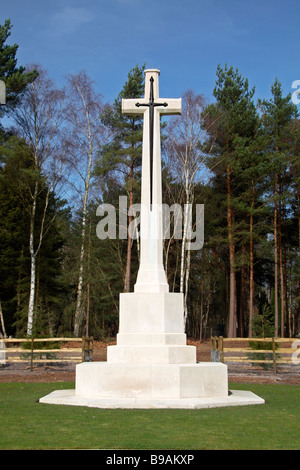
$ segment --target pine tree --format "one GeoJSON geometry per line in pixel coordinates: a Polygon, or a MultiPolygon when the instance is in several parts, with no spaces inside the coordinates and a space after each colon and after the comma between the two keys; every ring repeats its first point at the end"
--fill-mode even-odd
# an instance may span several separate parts
{"type": "Polygon", "coordinates": [[[274,219],[274,286],[275,312],[275,336],[278,336],[279,330],[278,278],[280,278],[280,299],[281,325],[281,336],[284,336],[285,324],[286,310],[284,301],[285,297],[284,266],[282,236],[283,219],[284,181],[289,170],[290,137],[289,137],[292,120],[297,116],[297,108],[291,101],[291,95],[283,96],[281,85],[277,78],[271,88],[272,98],[269,100],[259,100],[259,106],[262,112],[262,120],[265,134],[268,140],[267,145],[267,153],[269,157],[270,181],[273,187],[274,219]]]}
{"type": "Polygon", "coordinates": [[[10,35],[12,26],[11,22],[8,18],[4,23],[4,25],[0,25],[0,80],[4,81],[6,85],[6,106],[2,106],[0,109],[0,118],[17,104],[22,93],[25,89],[28,83],[30,83],[34,81],[38,74],[37,70],[33,70],[26,72],[24,66],[17,67],[17,57],[16,59],[17,51],[19,46],[17,44],[11,45],[5,44],[10,35]]]}
{"type": "MultiPolygon", "coordinates": [[[[43,218],[43,210],[48,191],[46,182],[40,172],[36,170],[31,151],[22,140],[12,136],[1,149],[3,164],[0,174],[0,235],[1,239],[0,260],[0,297],[8,334],[23,334],[26,330],[30,281],[30,255],[29,250],[30,222],[29,215],[32,202],[31,195],[34,190],[36,180],[38,180],[40,189],[37,199],[36,210],[36,216],[35,239],[38,234],[38,229],[43,218]]],[[[61,307],[59,297],[60,282],[59,277],[61,273],[63,237],[58,220],[61,216],[63,203],[55,198],[54,194],[50,193],[46,217],[44,222],[47,229],[44,234],[43,243],[37,257],[36,282],[36,292],[34,309],[35,323],[34,333],[53,334],[57,316],[61,307]]]]}
{"type": "MultiPolygon", "coordinates": [[[[113,133],[113,137],[110,143],[104,147],[97,165],[96,174],[99,176],[105,176],[106,181],[117,181],[125,188],[129,201],[129,208],[134,204],[134,193],[139,184],[135,178],[136,174],[141,167],[142,145],[142,127],[143,117],[139,114],[128,116],[121,113],[121,103],[123,98],[138,98],[143,96],[144,88],[144,72],[145,64],[140,68],[137,64],[128,74],[128,78],[123,88],[116,99],[112,108],[108,108],[104,119],[104,123],[109,126],[113,133]]],[[[132,238],[130,233],[128,233],[126,270],[125,279],[125,292],[130,292],[131,270],[132,238]]],[[[128,227],[132,222],[132,215],[128,216],[128,227]]]]}
{"type": "Polygon", "coordinates": [[[21,303],[20,283],[24,281],[27,283],[28,279],[28,242],[28,233],[29,229],[28,218],[25,208],[25,203],[21,188],[30,183],[27,176],[32,166],[32,160],[29,150],[20,143],[16,143],[17,138],[11,138],[7,147],[1,146],[1,152],[2,166],[0,172],[0,237],[1,241],[0,254],[0,301],[1,301],[6,330],[8,335],[12,334],[14,330],[13,326],[15,319],[15,313],[21,310],[21,303]]]}
{"type": "Polygon", "coordinates": [[[300,330],[300,122],[299,118],[293,119],[291,130],[291,162],[290,171],[292,179],[291,188],[291,198],[292,202],[291,207],[292,211],[291,222],[291,226],[289,232],[289,240],[294,248],[296,255],[290,263],[293,267],[292,274],[290,281],[290,291],[292,291],[295,299],[295,306],[293,310],[291,307],[290,336],[295,337],[295,331],[300,330]]]}
{"type": "Polygon", "coordinates": [[[216,85],[213,92],[217,102],[208,106],[204,112],[204,126],[210,138],[208,142],[208,148],[214,147],[211,153],[215,156],[210,158],[208,165],[215,175],[214,179],[224,199],[220,202],[226,210],[226,227],[229,258],[229,309],[228,336],[236,337],[237,311],[236,246],[237,215],[239,211],[236,205],[238,201],[238,194],[239,174],[241,167],[239,151],[242,139],[244,147],[249,145],[256,132],[258,124],[258,118],[253,100],[254,88],[250,90],[248,80],[244,78],[232,67],[225,66],[224,70],[218,65],[216,85]]]}

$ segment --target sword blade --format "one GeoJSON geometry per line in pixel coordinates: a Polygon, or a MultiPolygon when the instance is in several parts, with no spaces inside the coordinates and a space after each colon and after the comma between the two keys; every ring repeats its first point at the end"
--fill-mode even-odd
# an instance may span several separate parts
{"type": "Polygon", "coordinates": [[[150,170],[150,210],[152,210],[153,194],[153,151],[154,129],[154,107],[162,106],[167,108],[168,104],[166,102],[162,103],[154,103],[154,95],[153,84],[154,80],[152,76],[150,79],[150,90],[149,103],[136,103],[135,106],[137,107],[144,106],[149,107],[149,146],[150,156],[149,160],[150,170]]]}
{"type": "Polygon", "coordinates": [[[149,108],[149,122],[150,152],[150,205],[150,210],[152,210],[153,186],[153,145],[154,123],[154,108],[153,83],[154,80],[152,76],[150,79],[150,87],[149,108]]]}
{"type": "Polygon", "coordinates": [[[150,106],[149,109],[149,120],[150,140],[150,189],[150,210],[152,210],[152,205],[153,185],[153,139],[154,119],[154,110],[152,106],[150,106]]]}

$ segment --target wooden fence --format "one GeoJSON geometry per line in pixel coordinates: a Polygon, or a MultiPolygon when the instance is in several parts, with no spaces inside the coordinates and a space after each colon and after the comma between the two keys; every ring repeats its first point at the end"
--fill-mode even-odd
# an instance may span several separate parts
{"type": "Polygon", "coordinates": [[[283,364],[300,364],[300,359],[295,360],[295,354],[298,350],[297,346],[300,345],[300,340],[295,338],[225,338],[221,336],[217,337],[211,337],[211,362],[254,364],[271,365],[275,373],[277,373],[278,365],[283,364]]]}
{"type": "Polygon", "coordinates": [[[93,337],[85,337],[81,338],[6,338],[1,340],[2,345],[1,352],[1,364],[14,363],[29,363],[31,368],[35,363],[75,363],[91,361],[93,360],[93,337]],[[63,347],[63,343],[82,343],[77,347],[63,347]]]}

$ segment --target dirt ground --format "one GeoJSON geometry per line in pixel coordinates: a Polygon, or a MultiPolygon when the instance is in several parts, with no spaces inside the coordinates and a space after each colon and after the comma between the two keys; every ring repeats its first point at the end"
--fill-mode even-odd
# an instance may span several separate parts
{"type": "MultiPolygon", "coordinates": [[[[7,363],[7,364],[0,366],[0,382],[19,382],[23,383],[36,382],[56,382],[75,381],[75,369],[76,365],[73,363],[63,364],[65,363],[34,364],[32,370],[28,364],[7,363]]],[[[228,377],[230,382],[237,383],[276,383],[300,385],[300,365],[279,365],[276,375],[272,369],[266,371],[260,367],[235,363],[227,363],[228,369],[228,377]]],[[[206,340],[203,342],[189,340],[188,344],[196,346],[197,350],[197,362],[203,362],[210,361],[210,341],[206,340]]],[[[116,343],[106,343],[94,341],[93,356],[93,361],[106,361],[107,355],[107,346],[116,343]]],[[[81,347],[80,343],[68,343],[68,347],[81,347]]]]}

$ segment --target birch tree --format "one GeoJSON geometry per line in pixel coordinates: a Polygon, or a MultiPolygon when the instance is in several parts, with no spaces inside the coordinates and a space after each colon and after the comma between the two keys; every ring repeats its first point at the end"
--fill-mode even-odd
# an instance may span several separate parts
{"type": "MultiPolygon", "coordinates": [[[[112,108],[108,110],[105,116],[105,121],[113,133],[113,137],[110,143],[104,148],[101,156],[97,164],[97,174],[105,180],[110,182],[110,177],[117,181],[126,191],[130,208],[134,205],[134,194],[140,183],[136,177],[141,166],[142,152],[142,141],[143,117],[140,115],[123,115],[121,109],[121,103],[123,98],[135,98],[142,97],[144,92],[144,70],[145,66],[139,67],[137,64],[128,74],[128,78],[114,103],[112,108]]],[[[124,291],[129,293],[131,288],[132,256],[133,238],[130,228],[134,219],[129,209],[128,218],[128,223],[125,228],[127,233],[127,246],[126,269],[124,283],[124,291]]],[[[138,242],[137,238],[137,246],[139,249],[138,242]]]]}
{"type": "Polygon", "coordinates": [[[59,144],[58,135],[62,119],[63,104],[64,96],[63,92],[55,88],[54,84],[48,77],[46,73],[39,65],[28,69],[37,70],[39,74],[35,81],[28,85],[23,95],[21,103],[14,111],[12,115],[16,125],[15,133],[25,141],[33,156],[35,179],[33,190],[29,187],[31,204],[28,210],[30,221],[29,245],[31,269],[29,302],[28,307],[27,335],[32,335],[33,331],[34,311],[36,288],[36,263],[45,233],[49,228],[50,221],[46,227],[45,221],[51,192],[55,190],[61,178],[63,163],[59,156],[58,148],[59,144]],[[46,192],[40,225],[36,228],[36,219],[37,203],[40,192],[46,188],[46,192]],[[40,175],[48,181],[46,185],[42,185],[40,175]]]}
{"type": "Polygon", "coordinates": [[[202,127],[203,119],[202,115],[205,104],[204,96],[200,95],[196,95],[191,89],[184,93],[182,100],[182,112],[180,117],[173,118],[168,126],[168,136],[166,144],[167,161],[173,173],[180,184],[182,189],[182,200],[184,207],[183,230],[182,237],[180,261],[180,292],[184,294],[184,318],[186,323],[187,313],[187,302],[190,268],[191,254],[187,244],[191,237],[192,207],[195,197],[195,186],[203,176],[205,172],[205,157],[201,149],[205,134],[202,127]]]}
{"type": "Polygon", "coordinates": [[[67,103],[66,114],[67,128],[64,137],[65,153],[69,171],[69,177],[68,181],[76,198],[76,202],[80,210],[81,224],[81,238],[79,254],[79,267],[77,287],[77,293],[74,324],[74,332],[75,336],[79,335],[83,317],[84,260],[86,252],[87,210],[93,179],[93,172],[95,159],[105,141],[108,139],[108,133],[105,126],[102,123],[102,117],[104,109],[101,96],[95,90],[93,83],[84,70],[76,75],[69,75],[67,78],[67,103]]]}

